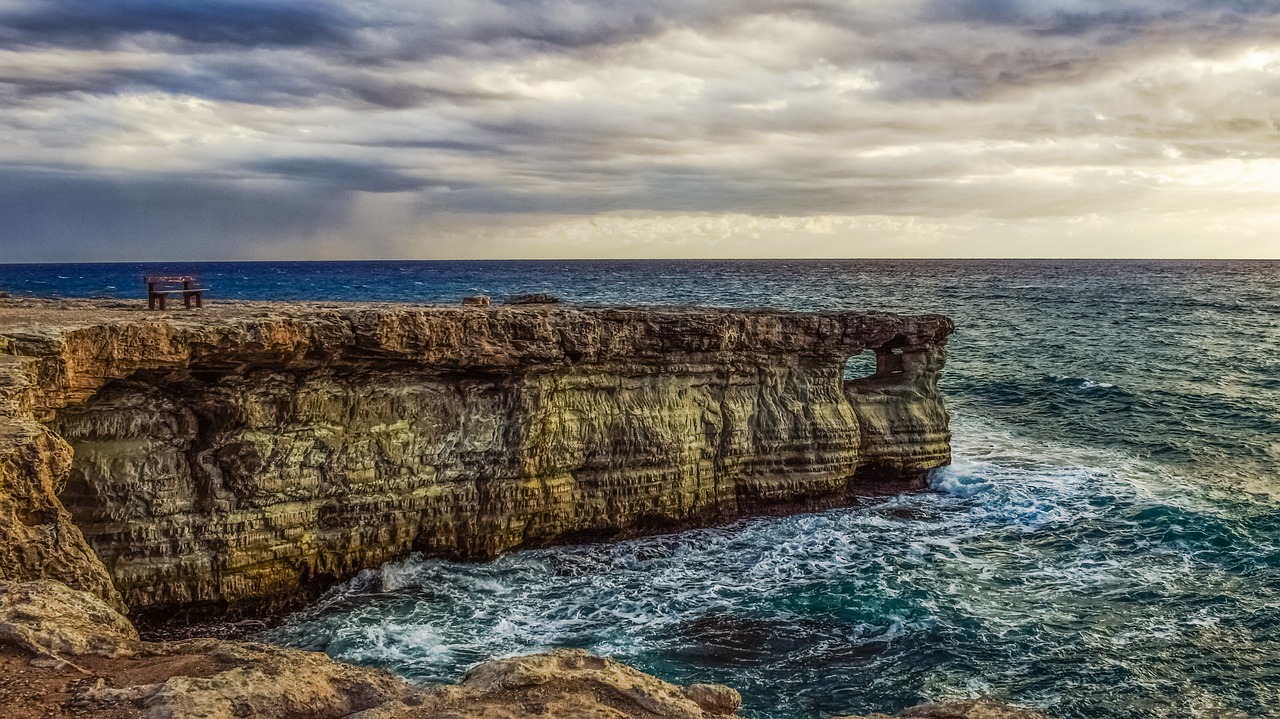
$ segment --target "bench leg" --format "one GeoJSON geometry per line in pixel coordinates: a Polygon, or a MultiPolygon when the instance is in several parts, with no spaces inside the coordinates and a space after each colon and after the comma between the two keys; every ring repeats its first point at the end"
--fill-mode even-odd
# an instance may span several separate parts
{"type": "Polygon", "coordinates": [[[156,295],[149,293],[148,298],[148,310],[156,310],[156,295]]]}
{"type": "Polygon", "coordinates": [[[183,295],[184,309],[191,309],[191,295],[184,293],[183,295]]]}
{"type": "Polygon", "coordinates": [[[202,308],[202,293],[197,293],[195,297],[196,308],[202,308]]]}
{"type": "Polygon", "coordinates": [[[166,304],[167,296],[162,294],[158,298],[159,305],[159,309],[163,312],[166,308],[166,304]]]}

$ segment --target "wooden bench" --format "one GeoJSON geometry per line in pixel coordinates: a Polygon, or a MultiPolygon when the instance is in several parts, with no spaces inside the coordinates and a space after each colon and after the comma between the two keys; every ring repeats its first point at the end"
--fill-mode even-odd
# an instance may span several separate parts
{"type": "Polygon", "coordinates": [[[197,308],[203,308],[202,297],[207,288],[194,286],[196,281],[195,276],[146,276],[145,281],[147,286],[148,302],[149,309],[157,309],[164,310],[166,306],[166,298],[170,295],[182,295],[185,308],[191,308],[193,299],[197,308]]]}

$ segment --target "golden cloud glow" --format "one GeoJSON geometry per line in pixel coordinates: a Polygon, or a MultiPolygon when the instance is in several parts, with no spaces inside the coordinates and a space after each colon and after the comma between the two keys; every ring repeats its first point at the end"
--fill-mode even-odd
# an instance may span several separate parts
{"type": "Polygon", "coordinates": [[[1280,242],[1272,238],[1280,179],[1280,14],[1259,9],[1241,23],[1201,7],[1178,10],[1134,0],[1095,14],[1088,3],[811,3],[803,7],[765,2],[641,2],[627,10],[549,0],[519,6],[500,2],[409,4],[379,0],[358,11],[331,3],[261,5],[237,0],[259,12],[252,27],[233,14],[188,27],[137,15],[109,15],[82,26],[59,14],[0,7],[0,139],[4,140],[0,249],[10,259],[41,259],[50,246],[84,259],[123,259],[138,246],[187,257],[897,256],[1280,256],[1280,242]],[[208,218],[195,225],[172,196],[178,186],[210,206],[209,215],[252,217],[222,249],[207,243],[208,218]],[[120,233],[119,242],[86,242],[82,237],[106,227],[120,233]],[[111,218],[96,217],[92,199],[108,195],[111,218]]]}

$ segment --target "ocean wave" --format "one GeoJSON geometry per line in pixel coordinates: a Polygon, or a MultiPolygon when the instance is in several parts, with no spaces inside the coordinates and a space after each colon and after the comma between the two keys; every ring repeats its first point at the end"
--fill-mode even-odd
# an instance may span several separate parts
{"type": "Polygon", "coordinates": [[[1059,374],[1050,374],[1045,377],[1054,382],[1072,385],[1084,389],[1113,389],[1117,386],[1113,383],[1079,377],[1075,377],[1059,374]]]}
{"type": "MultiPolygon", "coordinates": [[[[899,708],[920,700],[996,693],[1071,716],[1172,716],[1152,708],[1187,696],[1184,678],[1197,676],[1203,662],[1229,662],[1270,647],[1256,639],[1206,644],[1206,639],[1267,602],[1240,580],[1244,574],[1262,572],[1278,548],[1259,546],[1259,560],[1241,566],[1231,546],[1260,538],[1221,513],[1192,485],[1154,465],[1116,452],[1024,440],[1010,431],[961,419],[955,423],[955,463],[933,475],[930,493],[893,497],[871,507],[739,522],[729,526],[625,541],[516,552],[482,565],[412,557],[361,576],[264,637],[274,642],[323,648],[335,657],[389,668],[419,682],[454,681],[477,661],[561,646],[584,646],[677,681],[712,680],[735,684],[747,697],[746,717],[786,719],[899,708]]],[[[1224,708],[1256,708],[1264,670],[1245,671],[1235,685],[1200,690],[1183,716],[1212,716],[1224,708]]]]}

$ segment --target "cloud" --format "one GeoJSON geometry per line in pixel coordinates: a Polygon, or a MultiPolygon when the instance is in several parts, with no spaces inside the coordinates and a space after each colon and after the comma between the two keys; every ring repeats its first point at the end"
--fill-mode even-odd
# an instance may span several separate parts
{"type": "Polygon", "coordinates": [[[266,0],[203,0],[197,3],[178,0],[127,0],[112,2],[89,0],[38,0],[34,2],[10,2],[0,6],[0,38],[8,45],[110,47],[130,37],[150,35],[168,37],[195,44],[218,44],[244,46],[330,46],[346,44],[356,18],[342,9],[321,2],[285,3],[266,0]]]}
{"type": "Polygon", "coordinates": [[[721,253],[757,246],[753,233],[792,248],[800,231],[785,223],[754,228],[748,218],[902,218],[871,225],[832,220],[817,223],[861,240],[841,251],[889,251],[865,239],[873,226],[905,247],[920,247],[918,229],[929,226],[937,248],[981,246],[972,236],[1003,236],[1009,223],[1078,232],[1064,217],[1128,217],[1094,226],[1134,244],[1133,219],[1201,208],[1216,213],[1203,227],[1256,227],[1275,200],[1280,72],[1280,7],[1246,0],[1171,4],[1149,0],[802,1],[373,0],[367,3],[256,1],[0,2],[0,178],[0,205],[12,220],[0,236],[0,258],[103,250],[81,238],[117,226],[119,257],[147,250],[206,252],[218,227],[225,224],[225,249],[252,256],[346,255],[341,233],[368,239],[370,256],[431,255],[437,251],[554,252],[523,236],[572,225],[574,238],[596,232],[594,243],[563,242],[563,252],[641,252],[636,232],[652,232],[654,253],[689,249],[658,238],[665,230],[735,223],[742,228],[706,246],[721,253]],[[205,224],[188,222],[186,207],[206,207],[205,224]],[[483,242],[468,227],[507,237],[502,243],[483,242]]]}
{"type": "Polygon", "coordinates": [[[449,188],[448,183],[443,181],[414,177],[396,168],[374,163],[321,158],[302,157],[265,160],[250,163],[248,168],[261,173],[279,178],[312,183],[334,189],[381,193],[388,192],[405,192],[430,188],[449,188]]]}
{"type": "Polygon", "coordinates": [[[305,192],[292,187],[162,176],[113,178],[26,171],[0,172],[0,215],[8,219],[0,225],[0,248],[5,262],[232,258],[255,259],[272,243],[305,243],[344,223],[352,201],[340,193],[305,192]]]}

